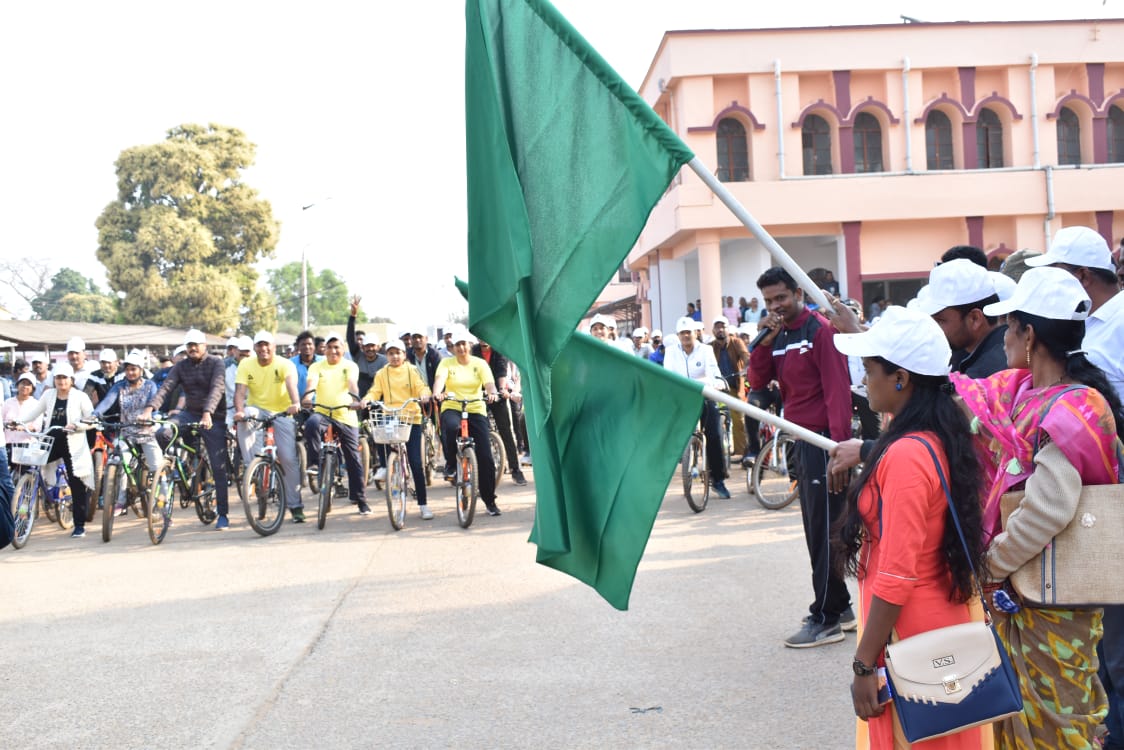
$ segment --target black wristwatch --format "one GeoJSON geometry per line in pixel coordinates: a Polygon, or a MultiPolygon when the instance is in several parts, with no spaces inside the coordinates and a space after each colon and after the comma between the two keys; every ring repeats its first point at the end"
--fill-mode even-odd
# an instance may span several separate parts
{"type": "Polygon", "coordinates": [[[873,674],[875,672],[875,668],[867,665],[857,657],[855,657],[852,665],[853,671],[856,676],[865,676],[873,674]]]}

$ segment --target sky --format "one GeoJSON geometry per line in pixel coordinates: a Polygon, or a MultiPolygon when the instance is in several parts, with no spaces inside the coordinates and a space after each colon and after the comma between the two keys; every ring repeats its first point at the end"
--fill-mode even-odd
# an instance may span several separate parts
{"type": "MultiPolygon", "coordinates": [[[[116,196],[115,160],[126,147],[159,142],[170,128],[185,123],[216,123],[240,128],[257,147],[257,161],[244,180],[270,202],[282,229],[275,257],[260,264],[260,271],[307,257],[315,270],[330,268],[345,278],[368,314],[389,317],[400,325],[435,326],[466,307],[452,285],[454,275],[467,276],[463,110],[463,1],[404,2],[195,0],[185,3],[62,0],[11,4],[0,27],[0,141],[4,146],[5,179],[0,180],[0,233],[3,259],[37,258],[57,269],[66,266],[81,271],[106,290],[105,270],[97,260],[95,219],[116,196]]],[[[666,30],[900,23],[902,14],[925,21],[1104,18],[1124,16],[1124,0],[889,2],[884,1],[779,3],[741,0],[555,0],[555,5],[631,86],[639,86],[666,30]]],[[[0,303],[23,319],[31,311],[1,282],[0,303]]]]}

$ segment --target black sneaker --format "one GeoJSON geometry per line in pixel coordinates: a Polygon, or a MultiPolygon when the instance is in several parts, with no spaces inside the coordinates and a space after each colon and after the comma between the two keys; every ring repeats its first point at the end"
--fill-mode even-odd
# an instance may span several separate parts
{"type": "Polygon", "coordinates": [[[521,471],[517,471],[512,473],[512,477],[513,481],[516,485],[523,486],[527,484],[527,481],[524,475],[521,471]]]}
{"type": "Polygon", "coordinates": [[[784,646],[792,648],[810,648],[843,641],[845,637],[838,623],[830,625],[814,622],[810,620],[805,620],[800,630],[784,640],[784,646]]]}
{"type": "Polygon", "coordinates": [[[368,504],[364,501],[360,501],[357,503],[358,507],[358,511],[360,515],[371,515],[371,510],[368,504]]]}
{"type": "Polygon", "coordinates": [[[291,508],[291,513],[293,523],[304,523],[305,521],[304,508],[299,506],[297,507],[291,508]]]}
{"type": "MultiPolygon", "coordinates": [[[[84,538],[86,535],[84,528],[79,528],[75,527],[70,536],[72,538],[84,538]]],[[[498,515],[498,510],[497,512],[492,515],[498,515]]]]}
{"type": "Polygon", "coordinates": [[[502,515],[501,511],[498,507],[494,501],[490,503],[485,503],[486,508],[489,515],[494,516],[498,516],[502,515]]]}

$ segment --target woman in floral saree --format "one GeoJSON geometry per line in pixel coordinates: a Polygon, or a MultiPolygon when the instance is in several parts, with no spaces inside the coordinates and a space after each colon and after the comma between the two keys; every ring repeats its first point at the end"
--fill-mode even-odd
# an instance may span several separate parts
{"type": "MultiPolygon", "coordinates": [[[[1118,482],[1118,433],[1124,425],[1120,399],[1099,369],[1090,363],[1080,347],[1091,302],[1076,278],[1062,268],[1042,267],[1025,272],[1012,298],[983,308],[986,316],[1008,314],[1008,329],[1004,339],[1009,369],[980,380],[951,376],[973,418],[972,423],[985,471],[984,530],[990,578],[995,589],[1020,567],[1037,555],[1073,518],[1082,485],[1112,484],[1118,482]],[[1022,488],[1025,494],[1003,528],[1000,516],[1000,495],[1022,488]]],[[[1097,675],[1096,645],[1102,636],[1101,609],[1022,608],[1015,612],[996,612],[996,625],[1020,680],[1025,705],[1022,713],[996,724],[996,748],[1093,748],[1095,729],[1107,713],[1107,698],[1097,675]]]]}

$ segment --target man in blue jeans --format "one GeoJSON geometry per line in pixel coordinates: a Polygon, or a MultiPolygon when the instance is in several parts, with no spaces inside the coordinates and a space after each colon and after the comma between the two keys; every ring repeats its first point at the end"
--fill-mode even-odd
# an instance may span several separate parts
{"type": "Polygon", "coordinates": [[[11,500],[14,493],[14,488],[10,474],[7,449],[2,428],[0,428],[0,550],[11,542],[14,530],[14,522],[11,512],[11,500]]]}
{"type": "MultiPolygon", "coordinates": [[[[185,400],[184,409],[172,418],[179,424],[198,423],[202,426],[201,435],[209,456],[215,485],[217,518],[215,525],[216,531],[229,529],[228,510],[228,481],[226,467],[226,431],[225,372],[223,358],[207,353],[205,334],[196,329],[190,329],[185,336],[186,357],[172,367],[157,393],[147,405],[141,419],[149,419],[153,410],[160,408],[177,387],[182,388],[185,400]]],[[[163,449],[170,441],[170,435],[163,429],[157,432],[157,439],[163,449]]]]}

